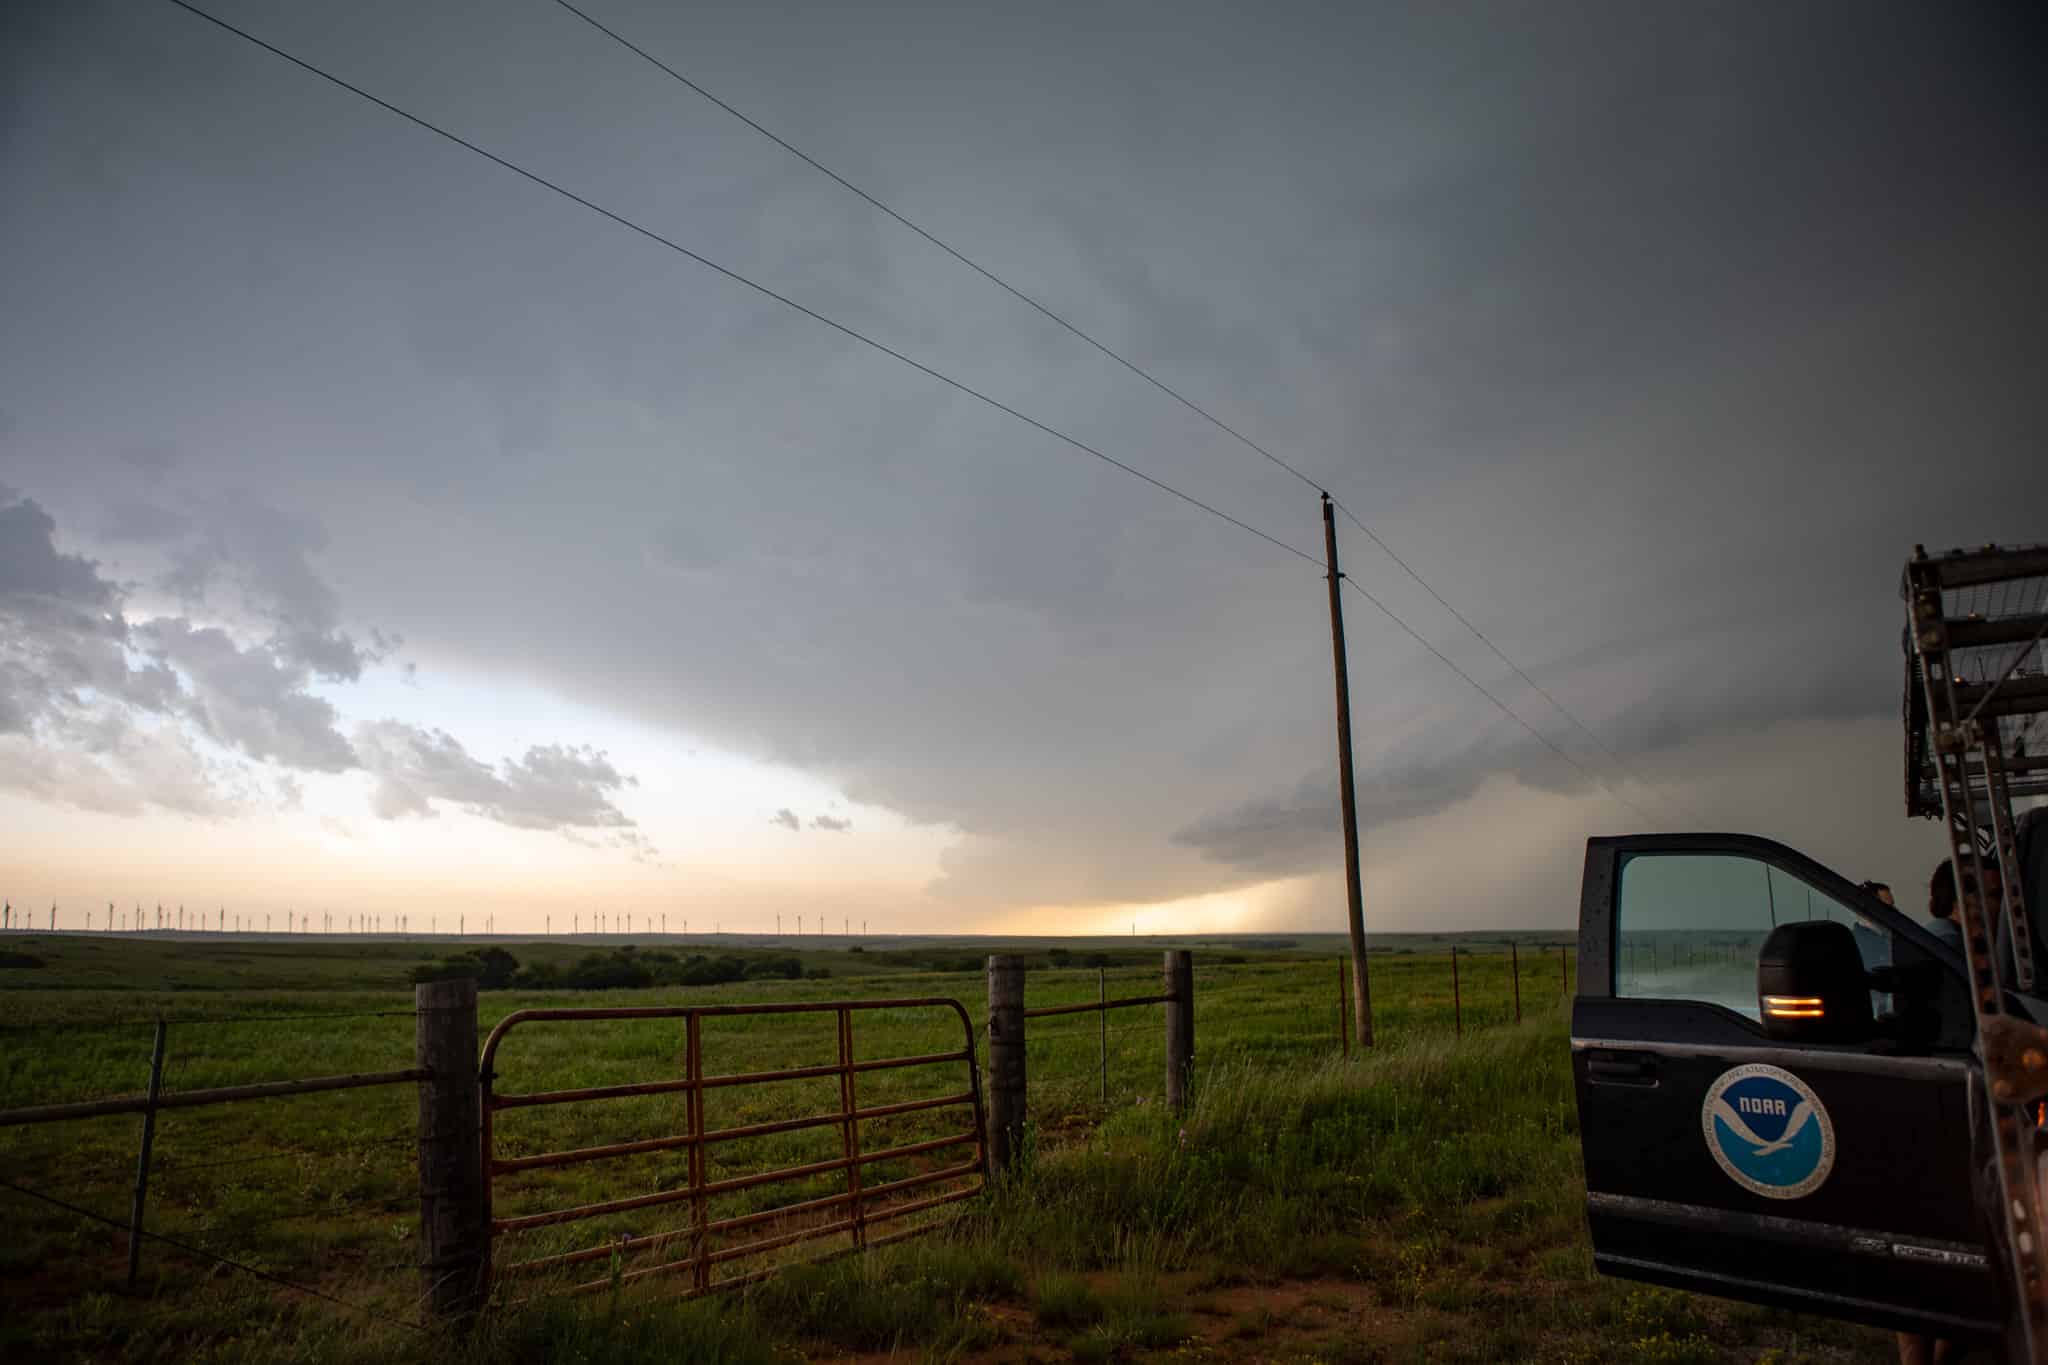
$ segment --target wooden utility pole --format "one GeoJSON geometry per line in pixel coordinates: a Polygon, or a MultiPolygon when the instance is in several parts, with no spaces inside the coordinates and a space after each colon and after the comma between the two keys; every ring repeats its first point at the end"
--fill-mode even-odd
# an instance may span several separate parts
{"type": "Polygon", "coordinates": [[[1362,1049],[1373,1045],[1367,950],[1365,938],[1350,724],[1347,661],[1340,593],[1342,575],[1339,571],[1333,505],[1327,493],[1321,494],[1321,507],[1325,533],[1328,592],[1333,644],[1341,811],[1345,844],[1347,903],[1355,1006],[1354,1023],[1356,1041],[1362,1049]]]}

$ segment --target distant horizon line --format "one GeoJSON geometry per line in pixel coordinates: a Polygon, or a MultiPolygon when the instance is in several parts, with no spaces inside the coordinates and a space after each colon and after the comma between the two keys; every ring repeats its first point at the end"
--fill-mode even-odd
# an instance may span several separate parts
{"type": "MultiPolygon", "coordinates": [[[[614,940],[747,939],[857,942],[876,939],[1021,940],[1129,942],[1154,940],[1255,941],[1284,937],[1321,937],[1349,939],[1345,929],[1277,929],[1273,930],[1126,934],[1076,933],[981,933],[950,931],[882,931],[860,934],[799,934],[760,930],[637,933],[612,931],[538,932],[364,931],[183,928],[110,929],[70,926],[52,929],[12,926],[0,931],[0,938],[54,936],[141,938],[252,937],[272,939],[358,941],[364,939],[409,940],[614,940]]],[[[1578,934],[1577,926],[1550,927],[1402,930],[1368,930],[1365,937],[1463,937],[1492,934],[1578,934]]]]}

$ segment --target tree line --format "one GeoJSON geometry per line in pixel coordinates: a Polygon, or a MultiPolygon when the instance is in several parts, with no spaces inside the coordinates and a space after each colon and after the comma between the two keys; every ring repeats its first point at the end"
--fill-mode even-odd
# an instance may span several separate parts
{"type": "Polygon", "coordinates": [[[777,954],[711,956],[703,954],[680,955],[665,950],[640,951],[631,946],[590,953],[565,966],[550,962],[535,962],[522,966],[515,955],[501,947],[490,946],[450,956],[439,962],[413,968],[408,975],[412,984],[467,978],[476,980],[479,989],[574,990],[633,989],[660,986],[708,986],[747,980],[776,979],[822,979],[830,976],[828,968],[805,969],[798,956],[777,954]]]}

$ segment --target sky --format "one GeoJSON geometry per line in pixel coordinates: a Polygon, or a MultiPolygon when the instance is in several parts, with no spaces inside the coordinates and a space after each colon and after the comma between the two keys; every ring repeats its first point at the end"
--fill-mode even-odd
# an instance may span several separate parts
{"type": "Polygon", "coordinates": [[[504,933],[631,913],[697,928],[1039,933],[1340,930],[1344,903],[1319,485],[1384,542],[1340,519],[1368,928],[1386,931],[1570,926],[1586,836],[1666,829],[1737,830],[1782,839],[1852,877],[1922,887],[1943,840],[1902,815],[1898,569],[1910,551],[2048,535],[2044,106],[2033,17],[1950,5],[655,4],[589,0],[590,14],[1302,472],[1294,476],[550,0],[209,1],[220,18],[1141,472],[1143,480],[160,0],[9,4],[0,24],[0,893],[40,914],[177,903],[229,913],[408,914],[414,929],[490,914],[504,933]],[[1300,552],[1296,555],[1144,480],[1161,482],[1300,552]]]}

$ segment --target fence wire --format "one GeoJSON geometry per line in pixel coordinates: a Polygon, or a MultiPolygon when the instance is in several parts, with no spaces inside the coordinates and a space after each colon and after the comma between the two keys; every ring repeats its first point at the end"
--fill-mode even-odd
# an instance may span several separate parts
{"type": "MultiPolygon", "coordinates": [[[[346,1300],[315,1287],[291,1280],[237,1260],[145,1228],[140,1231],[141,1238],[170,1247],[187,1255],[326,1302],[369,1318],[419,1332],[428,1330],[420,1323],[396,1317],[366,1305],[346,1300]]],[[[125,1232],[129,1230],[125,1223],[40,1191],[6,1180],[0,1180],[0,1187],[22,1196],[40,1201],[76,1216],[125,1232]]]]}

